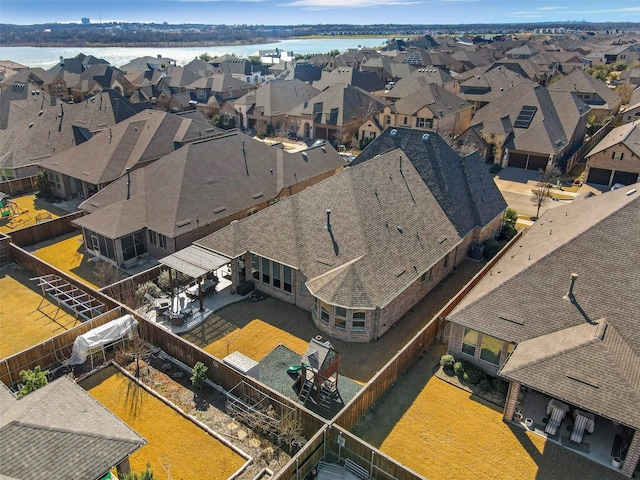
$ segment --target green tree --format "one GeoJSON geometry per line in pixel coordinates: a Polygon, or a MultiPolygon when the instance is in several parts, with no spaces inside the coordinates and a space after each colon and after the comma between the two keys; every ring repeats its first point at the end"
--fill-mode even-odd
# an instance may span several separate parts
{"type": "Polygon", "coordinates": [[[18,394],[18,397],[23,397],[32,392],[44,386],[48,383],[47,375],[49,374],[48,370],[41,370],[41,366],[37,366],[32,370],[21,370],[19,374],[23,384],[22,388],[18,394]]]}
{"type": "Polygon", "coordinates": [[[49,199],[53,196],[51,183],[45,171],[40,169],[36,178],[36,184],[37,192],[36,196],[45,199],[49,199]]]}
{"type": "Polygon", "coordinates": [[[205,383],[207,379],[207,375],[208,367],[198,360],[194,366],[192,370],[193,373],[191,377],[192,384],[196,387],[200,389],[205,383]]]}
{"type": "Polygon", "coordinates": [[[209,54],[205,52],[205,53],[200,54],[198,58],[203,61],[208,62],[213,58],[209,54]]]}
{"type": "Polygon", "coordinates": [[[518,217],[517,211],[511,208],[507,208],[504,215],[503,226],[501,232],[501,234],[504,238],[509,239],[513,238],[517,232],[516,228],[516,224],[518,217]]]}

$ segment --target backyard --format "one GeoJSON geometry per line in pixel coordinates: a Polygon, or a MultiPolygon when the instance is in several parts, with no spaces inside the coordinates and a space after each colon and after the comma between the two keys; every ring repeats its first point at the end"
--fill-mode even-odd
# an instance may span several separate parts
{"type": "Polygon", "coordinates": [[[5,358],[46,340],[75,326],[80,322],[43,296],[37,282],[29,279],[34,276],[12,263],[0,269],[0,333],[0,358],[5,358]]]}
{"type": "Polygon", "coordinates": [[[435,345],[405,373],[365,416],[353,430],[355,434],[416,472],[432,480],[481,478],[486,479],[536,479],[543,480],[577,478],[584,480],[618,480],[625,477],[607,468],[595,463],[519,427],[502,421],[502,409],[434,376],[433,371],[447,347],[443,345],[435,345]]]}
{"type": "Polygon", "coordinates": [[[142,436],[148,442],[129,458],[131,466],[135,472],[144,470],[147,463],[151,463],[151,468],[154,472],[154,478],[163,479],[182,479],[205,478],[224,480],[228,478],[242,466],[245,461],[239,454],[138,385],[114,367],[107,367],[82,381],[81,385],[97,400],[142,436]]]}
{"type": "Polygon", "coordinates": [[[17,229],[37,224],[39,218],[43,220],[54,219],[70,213],[62,209],[35,197],[36,196],[32,194],[13,198],[10,200],[16,205],[12,210],[14,214],[12,218],[3,220],[0,224],[0,232],[8,234],[17,229]]]}

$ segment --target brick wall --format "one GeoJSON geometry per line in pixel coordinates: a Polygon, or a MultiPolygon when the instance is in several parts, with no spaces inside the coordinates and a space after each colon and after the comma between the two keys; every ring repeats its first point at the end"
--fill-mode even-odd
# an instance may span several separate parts
{"type": "Polygon", "coordinates": [[[635,173],[640,175],[640,158],[632,151],[624,145],[620,144],[608,148],[590,156],[587,160],[587,165],[584,178],[588,178],[590,168],[596,168],[609,170],[635,173]],[[615,153],[623,153],[623,160],[616,160],[612,158],[615,153]]]}

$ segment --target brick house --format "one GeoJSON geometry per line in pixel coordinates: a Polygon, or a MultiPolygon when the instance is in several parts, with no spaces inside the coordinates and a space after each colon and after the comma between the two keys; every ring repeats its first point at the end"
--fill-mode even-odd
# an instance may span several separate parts
{"type": "Polygon", "coordinates": [[[257,289],[311,312],[313,322],[321,330],[335,338],[356,342],[370,342],[383,335],[414,305],[458,265],[467,255],[471,244],[494,237],[501,227],[506,204],[478,154],[460,158],[440,136],[410,129],[388,129],[373,142],[342,172],[243,220],[234,223],[196,242],[200,246],[231,259],[233,281],[235,286],[251,279],[257,289]],[[241,263],[247,266],[243,274],[241,263]]]}
{"type": "Polygon", "coordinates": [[[636,470],[640,456],[640,384],[640,337],[638,333],[638,306],[640,250],[638,244],[640,209],[640,184],[629,187],[596,196],[578,198],[568,205],[548,210],[490,270],[449,315],[448,349],[458,359],[472,362],[491,374],[501,376],[511,383],[503,414],[505,421],[513,420],[522,387],[541,396],[558,400],[592,414],[595,419],[595,434],[610,435],[602,441],[607,446],[613,443],[616,432],[631,434],[621,472],[630,478],[636,470]]]}
{"type": "Polygon", "coordinates": [[[131,171],[79,205],[87,214],[74,222],[82,231],[86,250],[91,254],[124,268],[132,266],[141,258],[151,257],[159,259],[184,248],[206,235],[219,229],[233,221],[247,217],[288,196],[332,175],[343,168],[345,162],[329,144],[308,149],[304,153],[292,154],[265,144],[235,130],[211,138],[186,144],[150,164],[131,171]]]}
{"type": "Polygon", "coordinates": [[[585,182],[611,186],[618,184],[629,185],[640,181],[640,120],[615,128],[600,141],[586,156],[585,182]]]}

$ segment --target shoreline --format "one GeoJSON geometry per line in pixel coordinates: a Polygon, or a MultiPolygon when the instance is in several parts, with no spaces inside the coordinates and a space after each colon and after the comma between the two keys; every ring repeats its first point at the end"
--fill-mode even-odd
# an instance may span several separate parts
{"type": "MultiPolygon", "coordinates": [[[[282,38],[257,38],[247,42],[209,42],[205,41],[191,42],[120,42],[98,43],[84,42],[73,44],[58,42],[36,43],[0,43],[0,47],[4,47],[59,48],[177,48],[200,47],[246,46],[273,43],[281,43],[285,41],[296,40],[316,40],[359,39],[382,38],[378,35],[310,35],[282,38]]],[[[392,38],[398,35],[392,35],[387,38],[392,38]]]]}

